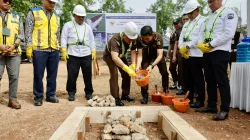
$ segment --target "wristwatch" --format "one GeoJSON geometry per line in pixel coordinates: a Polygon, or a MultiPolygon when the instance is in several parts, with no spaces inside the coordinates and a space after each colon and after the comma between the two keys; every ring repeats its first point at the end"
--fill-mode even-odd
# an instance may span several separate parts
{"type": "Polygon", "coordinates": [[[16,43],[14,43],[14,48],[17,49],[19,45],[16,43]]]}

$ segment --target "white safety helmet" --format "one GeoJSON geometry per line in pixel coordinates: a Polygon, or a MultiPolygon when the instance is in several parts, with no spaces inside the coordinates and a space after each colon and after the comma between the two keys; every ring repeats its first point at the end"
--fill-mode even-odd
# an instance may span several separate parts
{"type": "Polygon", "coordinates": [[[184,9],[182,13],[185,14],[191,13],[191,12],[200,7],[200,4],[196,1],[198,0],[190,0],[185,4],[184,9]]]}
{"type": "Polygon", "coordinates": [[[138,29],[137,25],[133,22],[127,22],[124,26],[124,30],[122,31],[126,34],[129,39],[136,39],[138,36],[138,29]]]}
{"type": "Polygon", "coordinates": [[[81,5],[77,5],[74,7],[73,14],[76,14],[78,16],[86,16],[86,13],[85,8],[81,5]]]}
{"type": "Polygon", "coordinates": [[[58,3],[58,0],[48,0],[56,3],[58,3]]]}

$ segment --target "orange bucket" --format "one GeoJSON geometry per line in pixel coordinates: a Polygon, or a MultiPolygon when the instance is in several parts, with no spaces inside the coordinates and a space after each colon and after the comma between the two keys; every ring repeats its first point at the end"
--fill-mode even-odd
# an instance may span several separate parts
{"type": "Polygon", "coordinates": [[[174,108],[176,111],[184,113],[187,112],[189,105],[190,100],[188,99],[184,100],[186,101],[181,102],[180,100],[182,99],[183,101],[183,98],[175,98],[173,99],[172,99],[174,106],[174,108]]]}
{"type": "Polygon", "coordinates": [[[155,94],[156,90],[151,90],[151,93],[152,101],[157,102],[161,102],[161,97],[163,93],[163,92],[159,90],[157,91],[161,94],[155,94]]]}
{"type": "Polygon", "coordinates": [[[163,94],[161,95],[162,103],[162,104],[167,105],[169,105],[173,103],[172,99],[176,98],[172,95],[170,94],[167,95],[163,94]]]}
{"type": "Polygon", "coordinates": [[[134,78],[138,86],[139,86],[143,87],[148,85],[149,83],[149,72],[146,70],[142,70],[138,72],[136,72],[136,77],[134,78]],[[143,78],[139,79],[135,78],[139,76],[145,76],[143,78]]]}

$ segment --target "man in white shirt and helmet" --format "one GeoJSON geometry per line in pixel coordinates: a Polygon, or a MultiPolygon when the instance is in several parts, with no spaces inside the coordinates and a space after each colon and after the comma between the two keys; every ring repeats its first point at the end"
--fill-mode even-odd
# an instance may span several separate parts
{"type": "Polygon", "coordinates": [[[234,36],[236,29],[238,20],[238,16],[236,14],[232,9],[224,7],[222,4],[222,0],[208,0],[208,5],[211,10],[211,12],[208,16],[205,22],[201,31],[200,31],[198,47],[204,54],[203,56],[204,60],[204,72],[207,85],[208,103],[207,107],[196,110],[199,112],[206,113],[218,113],[213,116],[213,120],[224,120],[228,118],[229,109],[231,98],[229,81],[227,73],[228,64],[230,59],[231,43],[232,39],[234,36]],[[217,89],[218,87],[221,99],[220,112],[217,112],[217,89]]]}
{"type": "Polygon", "coordinates": [[[96,46],[94,40],[94,36],[91,27],[83,21],[86,15],[86,13],[85,8],[81,5],[76,5],[73,11],[73,15],[74,19],[73,20],[66,23],[63,28],[61,36],[61,45],[62,59],[67,62],[67,66],[68,76],[66,90],[67,90],[69,95],[68,100],[70,101],[74,101],[75,99],[75,95],[77,91],[76,87],[76,83],[80,68],[81,68],[84,81],[85,85],[85,98],[88,100],[92,98],[93,89],[92,82],[92,61],[95,61],[96,57],[96,46]]]}
{"type": "Polygon", "coordinates": [[[200,4],[196,1],[198,0],[189,0],[185,5],[184,7],[183,14],[189,15],[188,16],[190,20],[184,24],[182,31],[179,38],[179,46],[178,44],[180,54],[185,58],[184,61],[185,68],[184,72],[186,73],[187,78],[184,79],[186,79],[187,87],[186,91],[190,91],[188,98],[190,99],[190,107],[195,108],[199,108],[204,106],[205,94],[205,85],[203,73],[202,69],[203,59],[203,54],[200,49],[197,48],[198,40],[198,36],[202,26],[205,20],[205,17],[201,16],[200,13],[200,4]],[[194,104],[193,101],[194,90],[195,88],[198,95],[194,104]]]}

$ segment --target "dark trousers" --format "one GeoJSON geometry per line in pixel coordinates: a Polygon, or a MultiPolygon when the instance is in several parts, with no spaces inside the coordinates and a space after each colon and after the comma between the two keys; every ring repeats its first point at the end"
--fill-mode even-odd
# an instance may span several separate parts
{"type": "Polygon", "coordinates": [[[208,100],[208,107],[215,108],[217,107],[217,84],[220,92],[221,101],[221,105],[220,107],[221,111],[229,112],[230,100],[231,102],[230,88],[228,76],[227,71],[229,61],[230,57],[230,53],[225,51],[221,51],[220,50],[205,54],[204,55],[204,62],[205,60],[204,67],[204,71],[207,84],[208,100]]]}
{"type": "Polygon", "coordinates": [[[232,62],[236,62],[237,52],[231,52],[231,55],[229,63],[230,67],[231,70],[231,68],[232,62]]]}
{"type": "Polygon", "coordinates": [[[91,55],[83,57],[77,57],[69,55],[69,59],[67,61],[67,69],[68,75],[66,89],[67,90],[69,95],[75,95],[75,94],[77,91],[76,87],[76,83],[79,73],[80,68],[81,68],[84,82],[85,86],[84,92],[85,90],[85,95],[92,95],[93,91],[92,80],[92,57],[91,55]]]}
{"type": "MultiPolygon", "coordinates": [[[[169,81],[167,67],[165,60],[165,59],[164,55],[161,60],[157,65],[157,66],[162,77],[162,87],[164,92],[166,92],[167,88],[168,90],[169,85],[169,81]]],[[[152,61],[145,58],[143,58],[142,61],[142,66],[141,66],[143,70],[146,70],[148,66],[149,66],[152,61]]],[[[141,87],[141,90],[142,94],[147,94],[148,90],[148,85],[144,87],[141,87]]]]}
{"type": "Polygon", "coordinates": [[[172,61],[173,57],[171,53],[170,59],[170,63],[169,70],[172,76],[173,80],[173,82],[177,82],[178,80],[177,68],[178,62],[178,58],[177,56],[177,60],[174,64],[172,61]]]}
{"type": "MultiPolygon", "coordinates": [[[[110,75],[110,81],[109,79],[110,89],[111,95],[115,98],[119,98],[119,94],[118,77],[118,69],[122,77],[122,94],[125,95],[129,95],[130,91],[130,87],[131,79],[129,75],[123,70],[115,64],[111,57],[105,57],[104,60],[107,64],[109,69],[110,75]]],[[[127,59],[123,57],[121,60],[122,60],[124,64],[128,65],[128,63],[127,59]]]]}
{"type": "Polygon", "coordinates": [[[43,98],[44,89],[43,86],[43,80],[45,68],[46,68],[47,74],[47,78],[46,76],[47,82],[47,86],[46,97],[53,97],[56,91],[56,79],[58,70],[59,56],[59,51],[48,52],[42,51],[33,51],[33,61],[34,75],[33,90],[35,97],[35,99],[43,98]]]}
{"type": "Polygon", "coordinates": [[[204,103],[205,97],[205,84],[203,72],[202,68],[203,62],[203,58],[201,57],[190,57],[189,59],[185,59],[184,61],[185,69],[187,77],[186,81],[187,85],[187,90],[191,91],[190,92],[188,97],[190,100],[190,102],[193,102],[194,89],[196,90],[194,91],[198,94],[198,98],[197,96],[196,101],[200,102],[202,104],[204,103]]]}
{"type": "Polygon", "coordinates": [[[179,85],[183,87],[181,88],[185,90],[187,87],[186,78],[187,80],[187,75],[185,71],[184,60],[184,59],[181,55],[180,53],[177,54],[178,60],[178,76],[179,80],[177,81],[179,81],[179,85]]]}

